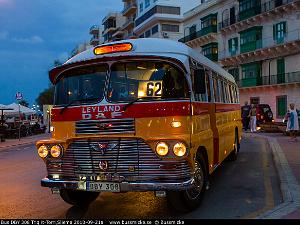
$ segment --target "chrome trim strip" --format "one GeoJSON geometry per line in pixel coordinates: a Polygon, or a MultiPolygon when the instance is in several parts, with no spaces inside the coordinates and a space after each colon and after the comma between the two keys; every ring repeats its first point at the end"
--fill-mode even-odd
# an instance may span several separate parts
{"type": "MultiPolygon", "coordinates": [[[[181,183],[151,183],[143,182],[139,183],[135,182],[121,182],[120,184],[120,188],[121,192],[136,191],[150,191],[171,190],[185,190],[191,188],[193,185],[193,178],[181,183]]],[[[70,189],[86,191],[86,187],[85,186],[86,182],[80,181],[69,181],[55,180],[51,180],[47,178],[45,178],[41,180],[41,186],[46,187],[53,188],[66,189],[70,189]]]]}

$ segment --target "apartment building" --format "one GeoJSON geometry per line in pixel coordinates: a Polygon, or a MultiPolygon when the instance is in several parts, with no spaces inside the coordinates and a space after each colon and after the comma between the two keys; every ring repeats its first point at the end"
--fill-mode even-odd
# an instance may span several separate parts
{"type": "Polygon", "coordinates": [[[122,14],[125,18],[125,22],[122,26],[123,36],[124,39],[127,39],[135,37],[135,35],[133,31],[134,27],[134,22],[136,17],[137,11],[137,0],[122,0],[124,3],[124,7],[122,11],[122,14]]]}
{"type": "Polygon", "coordinates": [[[178,40],[183,34],[183,23],[182,25],[184,11],[185,12],[201,4],[201,0],[141,0],[137,0],[137,16],[135,20],[135,26],[133,31],[138,37],[143,38],[153,37],[154,38],[169,38],[174,40],[178,40]]]}
{"type": "Polygon", "coordinates": [[[103,37],[103,42],[106,43],[112,41],[118,40],[122,40],[124,36],[124,32],[122,29],[123,24],[125,23],[126,19],[120,12],[110,12],[104,17],[102,21],[103,29],[102,35],[103,37]]]}
{"type": "Polygon", "coordinates": [[[93,25],[90,29],[90,35],[92,35],[90,42],[90,45],[95,46],[101,44],[103,42],[102,37],[102,33],[101,28],[97,25],[93,25]]]}
{"type": "Polygon", "coordinates": [[[184,36],[179,40],[199,51],[212,60],[219,63],[235,77],[240,89],[240,100],[242,105],[245,101],[257,104],[260,103],[265,103],[271,106],[274,116],[277,121],[281,121],[285,114],[289,103],[294,102],[299,109],[300,106],[300,0],[211,0],[184,14],[184,36]]]}

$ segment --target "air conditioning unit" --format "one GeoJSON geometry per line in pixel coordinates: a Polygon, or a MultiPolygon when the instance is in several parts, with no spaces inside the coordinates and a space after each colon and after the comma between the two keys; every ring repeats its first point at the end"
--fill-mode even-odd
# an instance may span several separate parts
{"type": "Polygon", "coordinates": [[[162,32],[163,38],[169,38],[169,36],[167,32],[163,32],[163,34],[162,32]]]}

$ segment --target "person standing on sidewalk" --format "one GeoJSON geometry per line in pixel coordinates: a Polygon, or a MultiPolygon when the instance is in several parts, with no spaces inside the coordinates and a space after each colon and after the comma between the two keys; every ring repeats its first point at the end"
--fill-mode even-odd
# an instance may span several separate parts
{"type": "Polygon", "coordinates": [[[252,132],[256,132],[256,106],[253,104],[251,104],[251,108],[249,113],[250,119],[250,131],[252,132]]]}
{"type": "Polygon", "coordinates": [[[246,101],[244,106],[242,106],[241,111],[242,122],[244,131],[247,131],[249,127],[249,123],[250,119],[249,114],[251,108],[249,104],[248,106],[248,102],[246,101]]]}
{"type": "Polygon", "coordinates": [[[288,110],[287,117],[288,121],[287,124],[287,131],[289,131],[291,136],[291,140],[297,141],[297,134],[299,130],[299,124],[297,110],[295,108],[295,104],[293,103],[290,104],[290,109],[288,110]]]}

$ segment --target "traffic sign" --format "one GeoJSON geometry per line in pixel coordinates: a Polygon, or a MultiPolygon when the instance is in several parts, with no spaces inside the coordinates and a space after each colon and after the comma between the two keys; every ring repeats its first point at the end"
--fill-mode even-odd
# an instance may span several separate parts
{"type": "Polygon", "coordinates": [[[18,100],[18,101],[23,99],[23,94],[21,92],[17,92],[15,96],[16,100],[18,100]]]}

